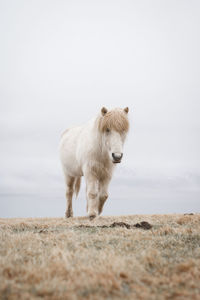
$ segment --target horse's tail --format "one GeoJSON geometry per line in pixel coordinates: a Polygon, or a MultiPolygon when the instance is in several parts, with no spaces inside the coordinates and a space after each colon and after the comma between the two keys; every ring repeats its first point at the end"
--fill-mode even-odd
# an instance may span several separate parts
{"type": "Polygon", "coordinates": [[[76,196],[77,198],[80,189],[81,183],[81,177],[77,177],[75,180],[74,189],[76,196]]]}

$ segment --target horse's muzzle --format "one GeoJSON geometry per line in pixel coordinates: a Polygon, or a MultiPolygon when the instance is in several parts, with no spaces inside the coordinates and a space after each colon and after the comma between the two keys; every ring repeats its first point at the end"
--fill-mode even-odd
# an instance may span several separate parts
{"type": "Polygon", "coordinates": [[[113,161],[113,163],[120,163],[123,156],[123,153],[112,153],[113,161]]]}

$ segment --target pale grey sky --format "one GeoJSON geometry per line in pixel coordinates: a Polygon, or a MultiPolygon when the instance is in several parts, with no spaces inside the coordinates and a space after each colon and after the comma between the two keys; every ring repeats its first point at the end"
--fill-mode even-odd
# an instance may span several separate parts
{"type": "MultiPolygon", "coordinates": [[[[124,152],[124,158],[122,164],[118,166],[110,187],[110,197],[104,209],[104,215],[146,213],[200,212],[200,144],[199,140],[200,120],[200,1],[58,1],[9,1],[0,1],[0,103],[1,107],[0,120],[0,138],[1,142],[0,159],[0,217],[65,216],[64,182],[58,156],[58,145],[61,132],[67,127],[82,123],[93,117],[103,105],[109,108],[129,106],[131,128],[124,152]]],[[[85,215],[84,182],[78,199],[74,201],[74,215],[85,215]]]]}

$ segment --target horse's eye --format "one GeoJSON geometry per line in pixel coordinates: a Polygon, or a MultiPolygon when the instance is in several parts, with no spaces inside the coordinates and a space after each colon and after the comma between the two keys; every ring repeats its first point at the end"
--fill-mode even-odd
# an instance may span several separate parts
{"type": "Polygon", "coordinates": [[[106,132],[109,133],[110,131],[110,129],[108,128],[106,128],[106,132]]]}

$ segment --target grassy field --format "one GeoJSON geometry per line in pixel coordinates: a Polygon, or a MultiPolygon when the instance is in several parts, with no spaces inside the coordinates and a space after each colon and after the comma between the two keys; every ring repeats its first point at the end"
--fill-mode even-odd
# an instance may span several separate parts
{"type": "Polygon", "coordinates": [[[100,217],[92,221],[85,218],[75,218],[66,220],[61,218],[29,219],[0,219],[0,299],[125,299],[200,299],[200,214],[192,215],[142,215],[111,217],[100,217]],[[152,225],[151,230],[133,226],[120,227],[124,224],[116,224],[108,227],[115,222],[123,222],[132,225],[145,221],[152,225]]]}

